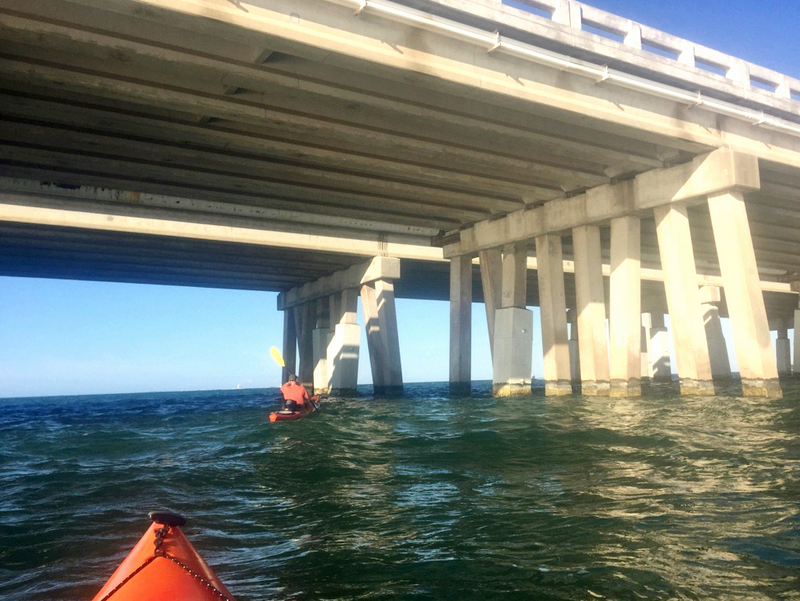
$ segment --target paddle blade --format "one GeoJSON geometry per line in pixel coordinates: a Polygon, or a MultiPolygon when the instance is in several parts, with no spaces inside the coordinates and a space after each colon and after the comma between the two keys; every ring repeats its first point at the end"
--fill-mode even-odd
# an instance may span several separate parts
{"type": "Polygon", "coordinates": [[[285,363],[283,358],[281,354],[275,346],[273,346],[270,351],[272,357],[279,366],[285,367],[285,363]]]}

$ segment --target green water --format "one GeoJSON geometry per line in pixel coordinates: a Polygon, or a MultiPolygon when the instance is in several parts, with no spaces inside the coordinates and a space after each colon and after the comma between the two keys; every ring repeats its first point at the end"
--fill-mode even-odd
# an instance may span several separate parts
{"type": "Polygon", "coordinates": [[[708,398],[681,398],[673,386],[649,387],[640,399],[531,396],[523,399],[490,399],[488,384],[478,385],[470,398],[449,398],[446,385],[408,385],[405,397],[389,400],[365,396],[327,401],[320,412],[302,421],[269,424],[264,417],[274,406],[274,390],[0,400],[0,598],[9,601],[90,599],[146,529],[148,510],[166,508],[189,517],[186,534],[238,600],[647,599],[800,600],[800,386],[788,383],[783,400],[745,399],[730,393],[708,398]]]}

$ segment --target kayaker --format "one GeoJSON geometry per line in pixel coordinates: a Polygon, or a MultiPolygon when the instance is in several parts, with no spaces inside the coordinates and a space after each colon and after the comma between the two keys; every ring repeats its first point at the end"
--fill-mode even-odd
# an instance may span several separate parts
{"type": "Polygon", "coordinates": [[[295,374],[291,374],[287,382],[281,386],[280,390],[284,399],[286,409],[294,411],[305,411],[309,406],[311,401],[305,388],[300,382],[295,374]]]}

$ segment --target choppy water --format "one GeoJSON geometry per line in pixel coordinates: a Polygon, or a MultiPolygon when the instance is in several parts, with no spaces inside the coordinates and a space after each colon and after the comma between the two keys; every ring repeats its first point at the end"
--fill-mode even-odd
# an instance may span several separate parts
{"type": "Polygon", "coordinates": [[[782,401],[732,397],[680,398],[672,387],[650,388],[641,399],[544,398],[490,399],[485,385],[472,398],[449,398],[446,385],[408,385],[405,398],[386,400],[368,396],[327,401],[320,413],[299,422],[268,424],[264,416],[275,404],[273,390],[0,400],[0,598],[10,601],[90,599],[146,529],[149,509],[171,509],[191,519],[184,531],[239,600],[546,600],[645,599],[800,600],[800,387],[793,383],[782,401]]]}

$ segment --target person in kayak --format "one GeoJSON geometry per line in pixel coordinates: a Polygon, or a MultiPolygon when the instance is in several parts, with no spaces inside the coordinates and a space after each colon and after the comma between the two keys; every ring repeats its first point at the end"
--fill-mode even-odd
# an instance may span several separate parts
{"type": "Polygon", "coordinates": [[[287,382],[281,386],[280,390],[283,396],[285,409],[296,411],[304,411],[310,408],[312,402],[305,388],[295,374],[291,374],[287,382]]]}

